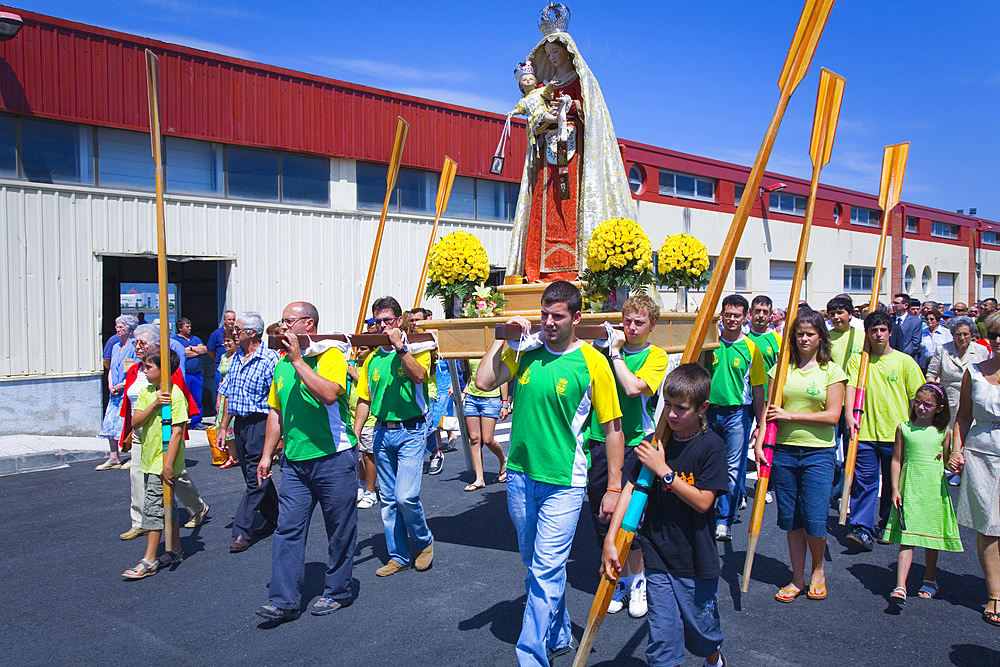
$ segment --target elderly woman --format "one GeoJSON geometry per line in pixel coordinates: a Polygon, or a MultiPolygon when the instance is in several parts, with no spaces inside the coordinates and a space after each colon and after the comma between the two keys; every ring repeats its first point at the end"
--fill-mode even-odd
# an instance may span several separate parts
{"type": "MultiPolygon", "coordinates": [[[[977,545],[979,558],[986,584],[988,600],[982,618],[990,624],[1000,626],[1000,427],[1000,355],[978,363],[969,364],[962,379],[958,415],[953,436],[952,452],[947,463],[953,472],[963,472],[958,496],[957,513],[959,523],[977,530],[977,545]]],[[[987,336],[992,342],[1000,338],[1000,312],[989,315],[985,321],[987,336]]]]}
{"type": "MultiPolygon", "coordinates": [[[[132,450],[131,455],[137,462],[130,470],[131,497],[130,510],[132,524],[130,529],[120,535],[121,540],[130,540],[147,533],[141,526],[144,491],[144,477],[138,462],[141,457],[141,443],[139,437],[134,437],[131,420],[132,408],[141,390],[149,384],[144,371],[142,363],[136,363],[126,374],[121,411],[123,422],[122,435],[120,443],[122,451],[132,450]]],[[[187,509],[191,518],[184,527],[195,528],[202,522],[207,514],[209,507],[201,498],[185,469],[175,476],[174,487],[175,496],[187,509]]],[[[150,324],[137,326],[134,335],[134,345],[137,356],[141,358],[144,354],[160,349],[160,327],[150,324]]],[[[170,381],[180,388],[186,399],[190,416],[199,413],[184,379],[182,366],[173,373],[170,381]]],[[[171,348],[176,354],[178,347],[183,354],[184,347],[171,339],[171,348]]]]}
{"type": "Polygon", "coordinates": [[[952,340],[939,346],[927,364],[926,377],[928,381],[940,384],[945,390],[952,416],[952,425],[958,413],[960,390],[963,376],[970,365],[984,361],[990,357],[987,349],[972,340],[977,333],[976,324],[971,317],[960,315],[952,318],[949,324],[952,340]]]}
{"type": "Polygon", "coordinates": [[[130,315],[118,317],[115,321],[115,330],[121,341],[113,346],[108,378],[110,397],[98,437],[108,439],[111,454],[106,461],[96,466],[95,470],[105,470],[122,467],[118,445],[122,432],[123,420],[120,416],[126,371],[136,362],[136,353],[132,335],[138,324],[137,318],[130,315]]]}
{"type": "Polygon", "coordinates": [[[941,314],[935,309],[930,309],[923,315],[927,327],[922,331],[917,360],[922,370],[926,371],[930,362],[934,357],[940,347],[953,339],[949,329],[941,325],[941,314]]]}

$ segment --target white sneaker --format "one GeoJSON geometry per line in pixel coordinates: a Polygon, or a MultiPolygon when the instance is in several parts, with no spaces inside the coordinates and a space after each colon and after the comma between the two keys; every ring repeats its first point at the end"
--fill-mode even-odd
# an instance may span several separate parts
{"type": "Polygon", "coordinates": [[[715,539],[718,541],[730,541],[731,537],[730,532],[728,528],[725,524],[717,524],[715,534],[715,539]]]}
{"type": "Polygon", "coordinates": [[[364,487],[359,487],[357,491],[357,501],[361,501],[363,498],[365,494],[366,490],[364,487]]]}
{"type": "Polygon", "coordinates": [[[121,469],[131,469],[132,465],[132,459],[130,458],[126,463],[122,464],[121,469]]]}
{"type": "Polygon", "coordinates": [[[646,615],[648,609],[647,605],[646,586],[645,579],[642,579],[633,585],[629,596],[628,611],[629,615],[633,618],[640,618],[646,615]]]}
{"type": "Polygon", "coordinates": [[[617,613],[625,607],[626,601],[628,598],[624,582],[618,581],[613,596],[608,606],[607,613],[612,614],[617,613]]]}
{"type": "Polygon", "coordinates": [[[377,501],[377,497],[375,492],[368,492],[362,489],[363,493],[357,504],[358,509],[367,509],[373,507],[377,501]]]}
{"type": "Polygon", "coordinates": [[[747,500],[745,496],[741,498],[741,500],[739,508],[740,511],[745,510],[747,507],[747,500]]]}
{"type": "Polygon", "coordinates": [[[773,496],[771,492],[767,490],[765,497],[765,504],[769,504],[773,502],[773,496]]]}

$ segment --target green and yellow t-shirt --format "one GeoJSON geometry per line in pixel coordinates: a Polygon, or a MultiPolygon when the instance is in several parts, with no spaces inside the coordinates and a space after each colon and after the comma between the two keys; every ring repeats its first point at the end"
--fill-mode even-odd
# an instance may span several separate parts
{"type": "Polygon", "coordinates": [[[580,342],[561,354],[553,353],[545,346],[523,353],[518,361],[515,350],[505,349],[501,357],[515,379],[514,400],[517,407],[511,429],[508,468],[525,474],[535,481],[561,486],[586,487],[590,451],[585,447],[584,434],[593,408],[599,423],[605,423],[622,416],[613,375],[605,357],[589,345],[580,342]]]}
{"type": "MultiPolygon", "coordinates": [[[[400,355],[393,348],[387,351],[380,347],[372,351],[366,358],[359,372],[358,398],[371,402],[371,413],[379,421],[402,421],[423,417],[429,404],[427,382],[414,383],[406,374],[400,355]]],[[[425,370],[429,371],[432,354],[429,350],[412,355],[425,370]]]]}
{"type": "Polygon", "coordinates": [[[840,366],[846,373],[848,368],[848,363],[851,356],[861,353],[863,349],[865,334],[864,330],[851,326],[847,332],[839,332],[835,330],[830,330],[829,334],[831,345],[831,355],[833,362],[840,366]]]}
{"type": "Polygon", "coordinates": [[[470,368],[469,381],[466,386],[466,392],[468,395],[485,398],[497,398],[501,396],[500,388],[498,387],[490,391],[481,391],[476,386],[474,380],[477,371],[482,359],[470,359],[468,363],[470,368]]]}
{"type": "Polygon", "coordinates": [[[752,387],[766,384],[767,376],[764,361],[758,346],[748,336],[743,336],[738,341],[731,343],[719,338],[720,347],[712,351],[713,361],[709,369],[711,376],[710,404],[714,406],[727,407],[752,404],[752,387]]]}
{"type": "Polygon", "coordinates": [[[338,349],[331,348],[315,356],[303,357],[303,361],[323,378],[339,385],[342,390],[334,405],[327,405],[319,401],[301,380],[287,354],[276,364],[267,404],[281,413],[285,457],[293,461],[303,461],[318,458],[351,448],[358,443],[351,422],[349,402],[346,359],[338,349]]]}
{"type": "MultiPolygon", "coordinates": [[[[772,330],[759,335],[751,328],[746,334],[757,346],[763,359],[765,371],[769,371],[775,364],[779,355],[782,341],[780,334],[772,330]]],[[[765,395],[769,395],[768,393],[769,380],[765,380],[765,395]]]]}
{"type": "MultiPolygon", "coordinates": [[[[623,388],[616,382],[618,398],[622,413],[621,423],[626,446],[638,446],[645,436],[656,430],[654,418],[657,393],[666,373],[668,362],[668,355],[662,349],[650,344],[641,350],[633,352],[623,348],[622,357],[627,368],[639,379],[646,383],[648,389],[638,396],[633,398],[628,397],[623,388]]],[[[587,439],[605,442],[604,428],[598,420],[596,411],[592,411],[587,439]]],[[[599,350],[609,359],[610,348],[599,350]]]]}
{"type": "MultiPolygon", "coordinates": [[[[870,357],[863,407],[864,413],[860,421],[859,439],[865,441],[894,442],[896,429],[899,424],[909,420],[909,403],[925,380],[919,367],[910,355],[890,349],[888,354],[870,357]]],[[[848,371],[848,386],[857,387],[862,354],[855,354],[850,356],[848,371]]]]}
{"type": "MultiPolygon", "coordinates": [[[[782,395],[781,407],[790,412],[809,413],[823,412],[826,408],[827,388],[834,384],[847,381],[847,376],[837,364],[831,362],[823,367],[818,364],[807,370],[803,371],[789,364],[782,395]]],[[[810,425],[792,421],[778,421],[776,444],[820,448],[834,446],[835,425],[810,425]]],[[[769,372],[770,379],[774,380],[776,368],[772,368],[769,372]]]]}
{"type": "MultiPolygon", "coordinates": [[[[161,408],[157,408],[150,419],[142,425],[140,465],[143,473],[161,474],[164,466],[163,454],[161,408]]],[[[171,385],[171,426],[184,426],[189,420],[187,402],[181,389],[176,385],[171,385]]],[[[138,394],[134,408],[135,413],[143,410],[155,402],[159,389],[148,383],[138,394]]],[[[179,475],[185,466],[185,444],[182,436],[177,455],[174,461],[174,473],[179,475]]]]}

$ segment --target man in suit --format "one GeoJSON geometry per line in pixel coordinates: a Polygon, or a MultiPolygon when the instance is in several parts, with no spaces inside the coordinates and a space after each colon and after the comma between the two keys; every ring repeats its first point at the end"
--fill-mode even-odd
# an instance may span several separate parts
{"type": "Polygon", "coordinates": [[[893,296],[892,305],[894,321],[890,336],[890,347],[913,357],[918,354],[923,325],[921,318],[911,315],[909,311],[911,299],[906,293],[900,293],[893,296]]]}

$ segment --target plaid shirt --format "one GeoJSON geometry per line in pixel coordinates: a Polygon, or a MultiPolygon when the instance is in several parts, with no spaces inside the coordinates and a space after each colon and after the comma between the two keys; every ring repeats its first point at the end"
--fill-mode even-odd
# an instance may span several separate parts
{"type": "Polygon", "coordinates": [[[233,357],[227,374],[219,388],[219,393],[227,398],[227,410],[234,415],[242,417],[257,413],[267,414],[270,409],[267,402],[269,390],[273,379],[274,369],[280,358],[276,351],[266,348],[262,343],[250,357],[245,356],[241,346],[233,357]]]}

